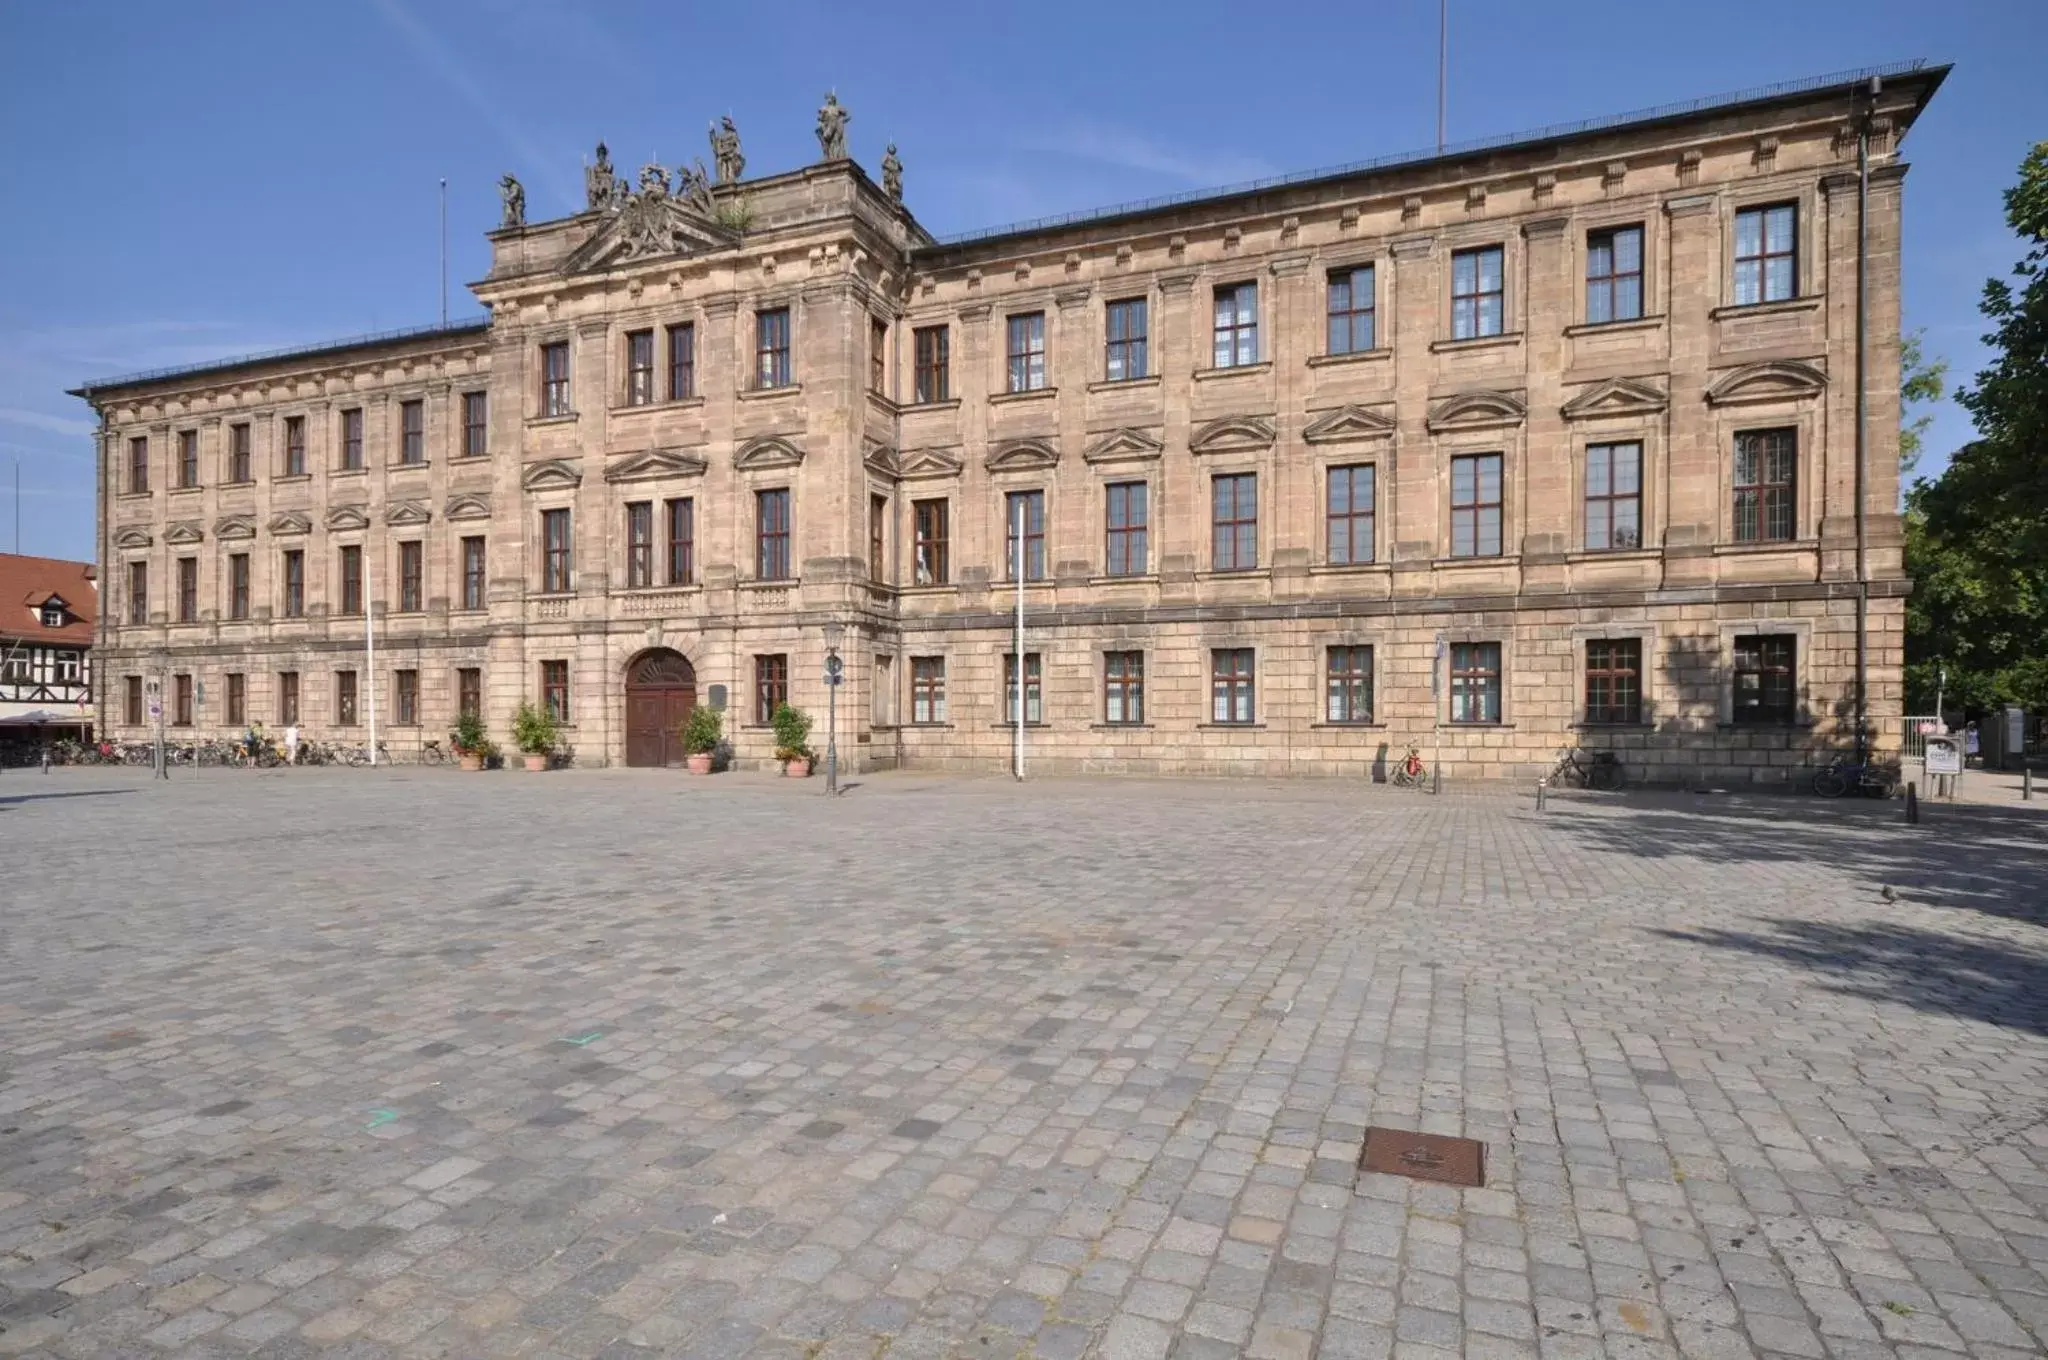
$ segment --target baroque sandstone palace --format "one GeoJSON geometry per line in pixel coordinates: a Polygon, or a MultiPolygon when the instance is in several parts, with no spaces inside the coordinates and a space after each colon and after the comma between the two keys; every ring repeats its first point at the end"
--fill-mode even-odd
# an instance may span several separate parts
{"type": "Polygon", "coordinates": [[[311,738],[362,741],[373,697],[381,736],[400,757],[476,706],[501,742],[522,699],[555,706],[578,763],[680,764],[676,727],[694,704],[721,705],[738,762],[770,758],[769,709],[784,698],[823,720],[826,647],[844,657],[839,748],[847,767],[1002,767],[1012,747],[1014,571],[1025,575],[1024,713],[1033,769],[1375,775],[1415,744],[1455,775],[1532,775],[1568,744],[1616,751],[1636,778],[1780,779],[1855,744],[1859,705],[1877,750],[1899,744],[1904,596],[1898,497],[1901,139],[1946,72],[1912,65],[1257,185],[935,241],[906,210],[893,146],[876,183],[845,154],[845,111],[820,110],[818,164],[749,180],[732,125],[713,133],[714,169],[588,170],[586,212],[532,224],[510,176],[478,321],[89,384],[80,391],[100,415],[98,713],[109,736],[146,736],[145,679],[158,676],[173,736],[296,723],[311,738]],[[1864,347],[1867,448],[1857,470],[1858,340],[1864,347]]]}

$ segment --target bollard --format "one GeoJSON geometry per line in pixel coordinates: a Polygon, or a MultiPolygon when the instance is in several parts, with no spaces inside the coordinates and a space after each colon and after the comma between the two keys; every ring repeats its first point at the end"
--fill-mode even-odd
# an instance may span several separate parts
{"type": "Polygon", "coordinates": [[[2032,772],[2031,765],[2025,765],[2023,769],[2022,789],[2021,796],[2023,800],[2031,800],[2032,794],[2032,772]]]}
{"type": "Polygon", "coordinates": [[[1917,785],[1913,782],[1909,781],[1906,786],[1905,803],[1905,819],[1908,824],[1915,825],[1919,823],[1919,807],[1917,795],[1917,785]]]}
{"type": "Polygon", "coordinates": [[[1536,808],[1539,813],[1545,811],[1548,780],[1539,778],[1536,787],[1536,808]]]}

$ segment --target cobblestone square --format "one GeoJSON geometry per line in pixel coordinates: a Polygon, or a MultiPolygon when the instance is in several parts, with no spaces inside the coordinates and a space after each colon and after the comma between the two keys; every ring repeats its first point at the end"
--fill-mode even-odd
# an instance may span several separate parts
{"type": "Polygon", "coordinates": [[[51,1356],[1559,1357],[2039,1355],[2048,1330],[2048,819],[2028,808],[1938,808],[1908,829],[1896,806],[1702,795],[1555,800],[1311,783],[978,780],[878,775],[831,802],[820,783],[625,771],[471,775],[429,770],[183,771],[167,785],[123,769],[0,778],[0,1354],[51,1356]],[[1467,1136],[1486,1143],[1487,1185],[1466,1190],[1356,1170],[1367,1125],[1467,1136]]]}

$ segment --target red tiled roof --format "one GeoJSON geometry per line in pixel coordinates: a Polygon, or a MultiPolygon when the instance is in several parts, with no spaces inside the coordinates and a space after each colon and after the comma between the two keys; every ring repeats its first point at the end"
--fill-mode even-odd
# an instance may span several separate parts
{"type": "Polygon", "coordinates": [[[94,579],[95,569],[91,563],[0,553],[0,638],[88,646],[93,642],[99,594],[94,579]],[[43,627],[40,616],[41,606],[53,596],[61,598],[67,609],[67,623],[57,629],[43,627]]]}

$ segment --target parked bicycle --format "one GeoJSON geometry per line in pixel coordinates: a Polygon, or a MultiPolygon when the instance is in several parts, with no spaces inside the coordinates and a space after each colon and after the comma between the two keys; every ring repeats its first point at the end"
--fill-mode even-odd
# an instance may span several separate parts
{"type": "Polygon", "coordinates": [[[1839,757],[1815,774],[1812,783],[1813,793],[1825,797],[1843,797],[1852,790],[1866,797],[1885,799],[1893,796],[1899,782],[1899,772],[1895,767],[1869,762],[1860,763],[1839,757]]]}
{"type": "Polygon", "coordinates": [[[422,745],[419,755],[419,764],[425,765],[455,764],[455,756],[445,749],[439,740],[426,740],[422,745]]]}
{"type": "Polygon", "coordinates": [[[1585,752],[1577,748],[1566,748],[1561,752],[1559,762],[1549,776],[1552,785],[1592,789],[1602,791],[1617,791],[1625,784],[1625,770],[1615,755],[1608,751],[1585,752]]]}
{"type": "Polygon", "coordinates": [[[1389,777],[1391,783],[1399,787],[1422,787],[1426,778],[1426,768],[1420,757],[1418,748],[1411,745],[1403,758],[1392,767],[1389,777]]]}

